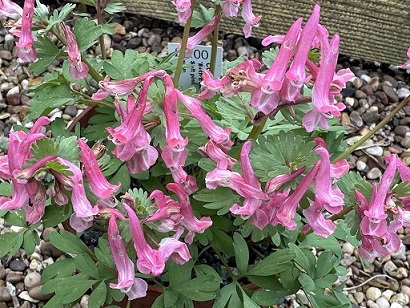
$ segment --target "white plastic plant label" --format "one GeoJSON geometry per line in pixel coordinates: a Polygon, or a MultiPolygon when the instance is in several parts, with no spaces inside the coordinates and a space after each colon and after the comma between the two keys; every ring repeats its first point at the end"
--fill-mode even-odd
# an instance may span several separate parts
{"type": "MultiPolygon", "coordinates": [[[[180,79],[179,86],[184,90],[190,87],[194,84],[200,84],[202,80],[202,75],[204,70],[209,69],[210,64],[211,52],[211,46],[204,46],[198,45],[192,52],[190,57],[185,58],[184,63],[183,71],[180,79]]],[[[222,73],[222,55],[223,51],[222,47],[218,47],[217,52],[215,70],[214,78],[219,78],[222,73]]],[[[177,43],[168,43],[168,53],[174,52],[178,48],[179,44],[177,43]]]]}

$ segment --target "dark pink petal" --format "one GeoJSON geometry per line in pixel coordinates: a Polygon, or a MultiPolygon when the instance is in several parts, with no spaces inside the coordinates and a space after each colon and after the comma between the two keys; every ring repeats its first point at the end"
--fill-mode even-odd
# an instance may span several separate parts
{"type": "Polygon", "coordinates": [[[84,172],[89,184],[92,191],[96,196],[102,199],[107,199],[113,196],[120,186],[120,182],[116,185],[109,183],[103,174],[100,169],[97,161],[92,151],[88,146],[83,139],[79,138],[77,141],[80,148],[80,160],[83,164],[84,168],[84,172]]]}
{"type": "Polygon", "coordinates": [[[109,220],[108,231],[108,239],[109,245],[114,262],[117,270],[118,276],[118,280],[117,284],[110,283],[110,287],[115,289],[119,289],[124,293],[128,291],[132,286],[135,278],[134,267],[133,263],[129,257],[125,246],[122,238],[119,233],[118,227],[115,215],[112,215],[109,220]]]}
{"type": "Polygon", "coordinates": [[[188,38],[187,44],[186,48],[188,53],[191,51],[213,32],[217,25],[218,25],[221,18],[221,14],[218,14],[203,27],[199,32],[192,36],[188,38]]]}
{"type": "Polygon", "coordinates": [[[34,0],[25,0],[23,10],[21,31],[21,35],[18,42],[16,42],[16,46],[18,47],[17,54],[19,58],[26,62],[30,62],[34,61],[37,57],[36,52],[33,46],[33,40],[31,28],[34,12],[34,0]]]}
{"type": "Polygon", "coordinates": [[[335,224],[330,220],[325,218],[322,213],[323,208],[324,210],[324,205],[320,199],[318,199],[311,203],[307,209],[303,211],[308,224],[315,234],[322,237],[326,238],[334,232],[336,228],[335,224]]]}

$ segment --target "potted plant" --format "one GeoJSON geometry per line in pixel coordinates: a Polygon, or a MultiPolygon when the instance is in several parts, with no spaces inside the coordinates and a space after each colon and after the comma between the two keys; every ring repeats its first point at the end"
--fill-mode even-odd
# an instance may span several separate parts
{"type": "Polygon", "coordinates": [[[43,75],[43,81],[31,88],[31,111],[26,120],[33,124],[29,130],[16,126],[10,134],[7,154],[0,157],[0,209],[6,222],[21,226],[20,232],[0,234],[3,245],[0,254],[12,257],[21,246],[30,255],[43,237],[38,231],[54,228],[47,238],[67,256],[42,270],[42,292],[53,296],[44,307],[71,307],[88,293],[88,307],[114,306],[119,302],[128,307],[139,307],[138,299],[146,298],[149,285],[162,292],[150,298],[152,307],[192,307],[194,302],[204,302],[215,307],[253,307],[274,305],[288,295],[303,292],[313,307],[346,307],[350,305],[339,277],[347,273],[339,264],[341,253],[339,241],[348,241],[359,248],[359,255],[366,260],[394,253],[402,245],[396,231],[405,225],[410,189],[410,169],[393,154],[386,157],[386,170],[380,182],[372,185],[358,174],[351,172],[345,158],[394,116],[409,100],[404,100],[374,130],[348,149],[343,141],[344,128],[337,124],[344,106],[334,98],[353,75],[349,69],[335,70],[338,56],[339,36],[328,32],[319,21],[320,7],[316,4],[308,21],[296,20],[285,34],[266,37],[262,44],[280,46],[264,53],[262,63],[255,59],[242,59],[224,63],[222,76],[215,75],[218,27],[221,18],[237,16],[240,8],[245,21],[244,34],[249,36],[262,17],[253,15],[250,0],[211,1],[212,6],[195,13],[193,0],[174,0],[179,22],[185,25],[182,41],[177,51],[164,58],[129,50],[107,54],[102,35],[115,33],[115,23],[106,23],[107,15],[123,10],[120,4],[107,0],[83,1],[95,5],[97,21],[84,14],[72,15],[75,5],[67,4],[52,13],[41,1],[26,0],[23,9],[11,1],[0,3],[0,13],[17,22],[9,22],[11,33],[19,36],[17,54],[35,75],[43,75]],[[181,75],[190,65],[183,62],[208,35],[213,35],[209,69],[203,72],[202,82],[183,90],[179,87],[181,75]],[[51,122],[46,116],[52,109],[76,103],[92,105],[69,128],[61,118],[51,122]],[[98,230],[99,238],[95,247],[89,247],[82,236],[91,230],[98,230]],[[47,67],[56,59],[62,59],[62,66],[46,74],[47,67]],[[89,48],[100,43],[101,55],[90,57],[89,48]],[[192,20],[201,30],[189,38],[192,20]]]}

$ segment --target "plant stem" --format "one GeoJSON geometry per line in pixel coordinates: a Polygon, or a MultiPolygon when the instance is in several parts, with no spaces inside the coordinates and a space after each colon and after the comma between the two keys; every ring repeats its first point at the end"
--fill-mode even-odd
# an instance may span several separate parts
{"type": "MultiPolygon", "coordinates": [[[[82,62],[86,64],[87,65],[89,70],[89,74],[92,78],[98,82],[102,80],[103,78],[90,64],[85,57],[82,56],[82,62]]],[[[50,32],[56,36],[61,42],[62,44],[66,46],[66,39],[60,33],[55,26],[50,29],[50,32]]]]}
{"type": "Polygon", "coordinates": [[[262,119],[259,121],[258,125],[254,125],[250,133],[249,134],[247,140],[252,139],[256,140],[258,138],[262,131],[269,117],[268,115],[264,115],[262,119]]]}
{"type": "Polygon", "coordinates": [[[345,158],[359,147],[366,141],[370,138],[381,128],[385,126],[388,122],[392,120],[397,113],[410,102],[410,96],[405,99],[387,116],[369,132],[364,136],[357,142],[344,151],[344,152],[333,160],[332,163],[334,163],[340,160],[345,158]]]}
{"type": "Polygon", "coordinates": [[[174,86],[178,88],[180,78],[182,73],[182,69],[185,58],[185,55],[187,47],[187,43],[189,36],[193,13],[194,4],[195,0],[191,0],[191,15],[188,19],[185,25],[181,44],[179,52],[179,56],[178,58],[177,65],[174,76],[174,86]]]}
{"type": "MultiPolygon", "coordinates": [[[[213,32],[212,43],[211,55],[210,62],[210,71],[213,75],[215,74],[216,60],[218,44],[219,27],[219,23],[218,23],[215,28],[213,32]]],[[[219,5],[217,5],[215,9],[214,17],[215,17],[220,14],[221,10],[221,6],[219,5]]]]}
{"type": "MultiPolygon", "coordinates": [[[[103,25],[104,23],[104,16],[105,2],[104,4],[104,8],[101,2],[103,0],[98,0],[96,1],[97,21],[99,25],[103,25]]],[[[101,54],[102,60],[106,60],[107,58],[106,50],[105,45],[104,38],[104,34],[102,34],[99,38],[99,43],[101,50],[101,54]]]]}
{"type": "Polygon", "coordinates": [[[213,249],[218,256],[222,264],[223,264],[233,281],[237,281],[237,276],[233,273],[231,269],[225,260],[220,252],[213,246],[212,247],[213,249]]]}
{"type": "Polygon", "coordinates": [[[339,219],[344,218],[344,216],[354,209],[356,207],[352,206],[351,206],[344,208],[342,211],[336,214],[330,216],[328,220],[335,221],[339,219]]]}
{"type": "Polygon", "coordinates": [[[130,308],[131,306],[131,300],[128,300],[126,306],[126,308],[130,308]]]}

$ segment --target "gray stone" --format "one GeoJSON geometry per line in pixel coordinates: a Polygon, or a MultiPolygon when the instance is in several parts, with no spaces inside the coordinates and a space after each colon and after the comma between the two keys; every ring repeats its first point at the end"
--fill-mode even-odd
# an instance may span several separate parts
{"type": "Polygon", "coordinates": [[[389,274],[389,275],[395,271],[397,270],[397,266],[391,261],[390,260],[386,262],[383,267],[383,270],[389,274]]]}
{"type": "Polygon", "coordinates": [[[369,82],[369,84],[371,87],[374,93],[375,92],[377,91],[380,84],[380,82],[379,77],[373,77],[369,82]]]}
{"type": "Polygon", "coordinates": [[[406,294],[409,298],[410,294],[410,287],[406,285],[402,285],[401,288],[401,293],[406,294]]]}
{"type": "Polygon", "coordinates": [[[407,305],[409,302],[409,296],[403,293],[399,293],[397,294],[392,296],[392,298],[390,300],[391,303],[397,303],[401,305],[407,305]]]}
{"type": "Polygon", "coordinates": [[[386,95],[389,100],[389,102],[397,103],[399,100],[399,99],[398,95],[394,92],[393,88],[387,85],[388,84],[383,84],[382,89],[383,91],[386,95]]]}
{"type": "Polygon", "coordinates": [[[365,171],[367,167],[367,164],[365,162],[358,160],[356,163],[356,167],[358,171],[365,171]]]}
{"type": "Polygon", "coordinates": [[[11,301],[12,297],[11,296],[5,287],[0,287],[0,302],[7,302],[11,301]]]}
{"type": "Polygon", "coordinates": [[[12,60],[12,53],[8,50],[0,50],[0,57],[1,59],[9,61],[12,60]]]}
{"type": "Polygon", "coordinates": [[[23,274],[24,273],[20,272],[9,271],[6,277],[6,281],[7,281],[14,284],[23,280],[24,278],[23,274]]]}
{"type": "Polygon", "coordinates": [[[372,85],[366,85],[360,88],[360,90],[366,94],[368,96],[373,94],[373,90],[371,86],[372,85]]]}
{"type": "Polygon", "coordinates": [[[368,83],[371,81],[371,77],[366,74],[363,74],[359,77],[368,83]]]}
{"type": "Polygon", "coordinates": [[[48,300],[53,297],[53,294],[43,294],[41,291],[42,285],[37,285],[39,286],[35,286],[31,288],[30,288],[28,292],[31,298],[42,301],[44,300],[48,300]]]}
{"type": "Polygon", "coordinates": [[[26,266],[23,261],[18,260],[14,260],[10,262],[9,267],[11,270],[15,271],[19,271],[21,272],[25,270],[26,266]]]}
{"type": "Polygon", "coordinates": [[[363,120],[361,116],[360,116],[358,112],[354,111],[352,111],[350,115],[350,119],[351,123],[355,125],[355,126],[359,128],[363,126],[363,120]]]}
{"type": "Polygon", "coordinates": [[[8,50],[8,51],[12,52],[15,44],[15,40],[14,36],[10,34],[6,34],[5,37],[4,44],[3,46],[4,50],[8,50]]]}
{"type": "Polygon", "coordinates": [[[353,293],[353,296],[355,300],[358,304],[362,303],[364,300],[364,293],[362,292],[355,292],[357,293],[353,293]]]}
{"type": "Polygon", "coordinates": [[[387,105],[389,104],[389,100],[386,94],[385,93],[380,91],[381,92],[377,92],[376,95],[376,97],[378,97],[383,105],[387,105]]]}
{"type": "Polygon", "coordinates": [[[30,272],[32,273],[28,273],[24,279],[24,283],[27,288],[30,288],[40,283],[41,275],[37,272],[30,272]]]}
{"type": "Polygon", "coordinates": [[[390,304],[388,300],[383,297],[381,297],[376,300],[377,307],[378,306],[380,308],[389,308],[390,306],[390,304]]]}
{"type": "Polygon", "coordinates": [[[410,147],[410,137],[408,136],[404,137],[400,142],[400,145],[406,149],[409,149],[410,147]]]}
{"type": "Polygon", "coordinates": [[[128,49],[134,49],[140,46],[141,46],[142,40],[140,37],[135,37],[131,39],[130,39],[127,44],[126,47],[128,49]]]}
{"type": "Polygon", "coordinates": [[[20,298],[27,301],[34,303],[37,303],[41,300],[35,299],[30,296],[28,291],[24,291],[19,294],[19,298],[20,298]]]}
{"type": "Polygon", "coordinates": [[[381,290],[375,287],[371,287],[367,289],[366,294],[367,299],[368,299],[372,301],[376,301],[381,295],[381,290]]]}
{"type": "Polygon", "coordinates": [[[153,34],[147,39],[149,40],[147,42],[149,46],[160,45],[161,43],[161,36],[157,34],[153,34]]]}
{"type": "Polygon", "coordinates": [[[393,88],[397,88],[398,86],[398,81],[393,77],[389,75],[384,75],[383,78],[384,82],[385,81],[391,82],[390,83],[393,88]]]}
{"type": "Polygon", "coordinates": [[[379,146],[373,146],[375,147],[370,147],[364,150],[364,151],[370,155],[377,156],[382,156],[383,154],[383,148],[379,146]]]}
{"type": "Polygon", "coordinates": [[[360,99],[366,98],[367,96],[365,92],[364,94],[364,92],[360,90],[356,90],[355,94],[355,98],[360,99]]]}
{"type": "Polygon", "coordinates": [[[343,242],[342,248],[342,252],[349,254],[349,255],[353,255],[355,247],[351,244],[347,242],[345,242],[344,244],[343,242]]]}
{"type": "Polygon", "coordinates": [[[77,115],[77,111],[78,111],[77,107],[73,105],[70,105],[68,106],[64,109],[64,113],[71,116],[71,117],[75,117],[77,115]]]}
{"type": "Polygon", "coordinates": [[[395,127],[394,132],[396,135],[403,136],[410,130],[408,126],[402,125],[398,125],[400,126],[395,127]]]}
{"type": "Polygon", "coordinates": [[[393,302],[390,307],[391,308],[403,308],[403,306],[401,304],[393,302]]]}
{"type": "Polygon", "coordinates": [[[53,246],[50,242],[41,241],[40,246],[40,251],[44,254],[48,256],[52,256],[57,258],[62,255],[62,252],[58,249],[53,246]]]}
{"type": "Polygon", "coordinates": [[[361,117],[366,124],[371,124],[376,122],[379,120],[380,116],[378,109],[376,106],[371,106],[366,112],[361,115],[361,117]]]}
{"type": "Polygon", "coordinates": [[[375,167],[371,169],[367,172],[367,175],[366,173],[367,178],[372,180],[380,178],[382,175],[382,173],[379,168],[375,167]]]}
{"type": "Polygon", "coordinates": [[[406,88],[400,88],[399,90],[398,88],[397,94],[399,98],[399,99],[403,99],[410,95],[410,90],[406,88]]]}

